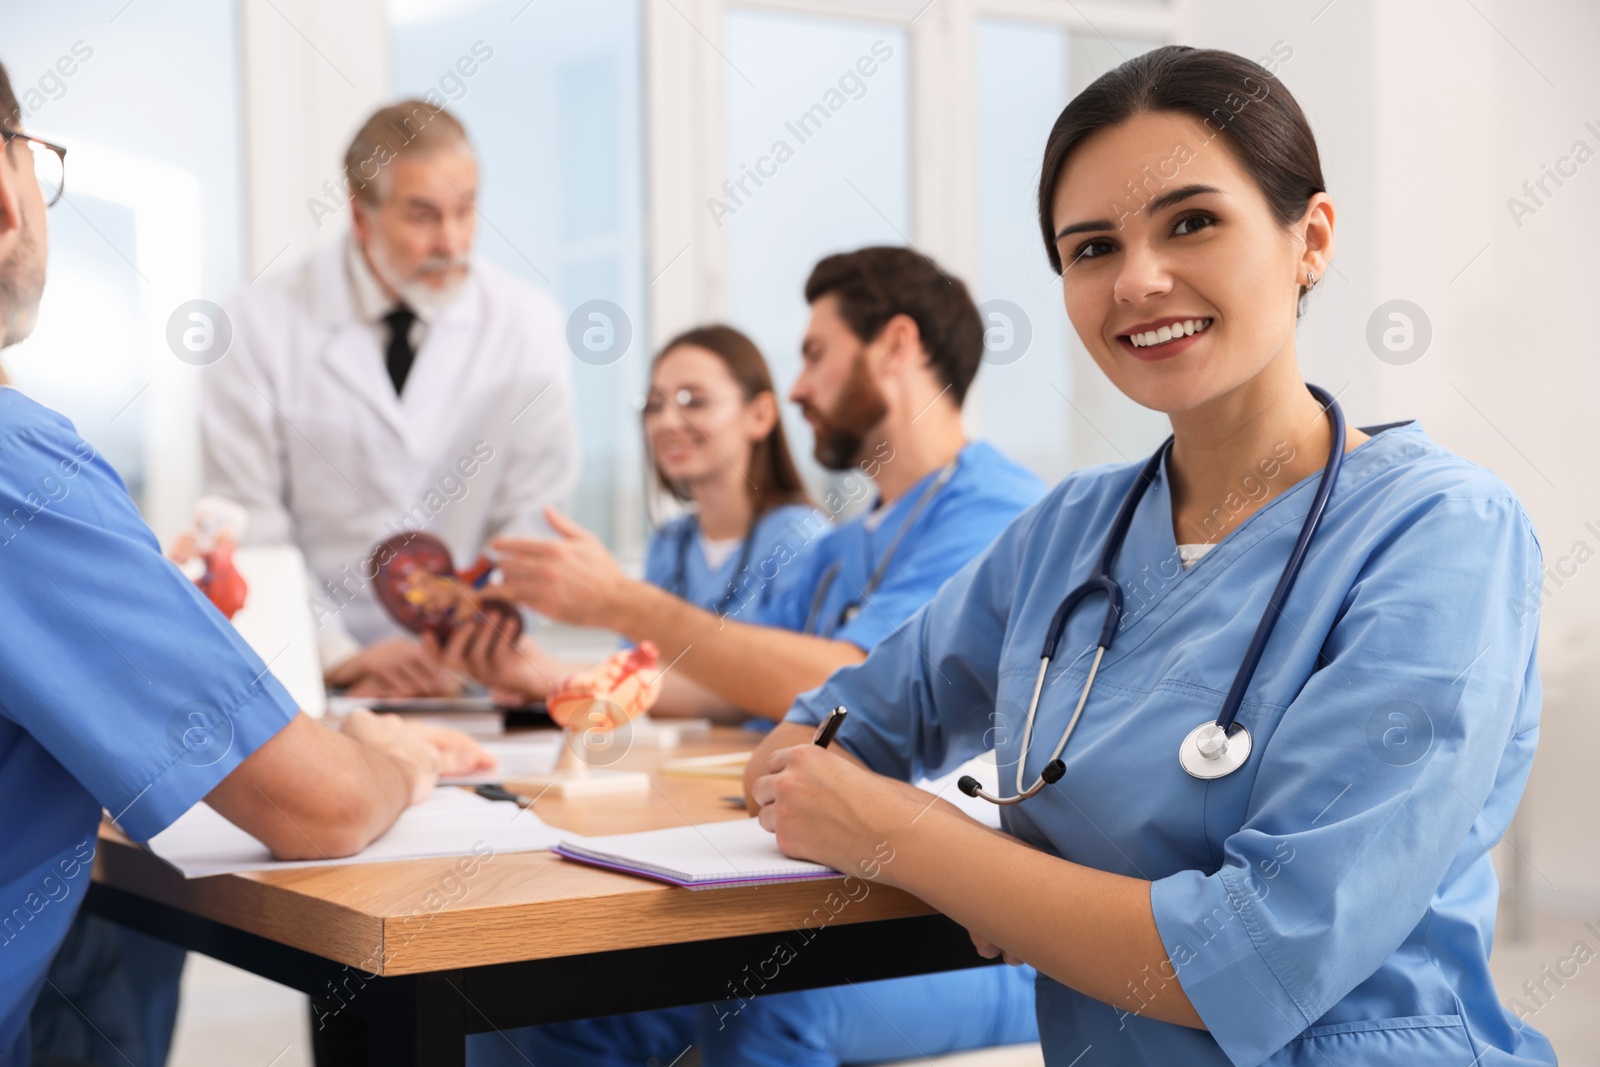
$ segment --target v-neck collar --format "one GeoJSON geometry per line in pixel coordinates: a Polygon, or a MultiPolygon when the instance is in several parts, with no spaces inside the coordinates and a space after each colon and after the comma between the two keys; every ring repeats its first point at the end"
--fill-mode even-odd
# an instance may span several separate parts
{"type": "MultiPolygon", "coordinates": [[[[1291,485],[1223,536],[1207,554],[1187,569],[1182,568],[1173,531],[1169,455],[1163,457],[1155,478],[1142,497],[1122,547],[1110,571],[1125,591],[1124,617],[1115,643],[1101,665],[1104,672],[1137,649],[1145,639],[1235,560],[1287,524],[1302,525],[1323,474],[1322,467],[1291,485]],[[1128,590],[1153,593],[1152,599],[1135,604],[1125,595],[1128,590]]],[[[1395,447],[1401,438],[1424,434],[1419,424],[1413,421],[1376,427],[1369,439],[1345,454],[1340,476],[1327,505],[1330,512],[1371,475],[1408,455],[1412,450],[1395,447]]]]}

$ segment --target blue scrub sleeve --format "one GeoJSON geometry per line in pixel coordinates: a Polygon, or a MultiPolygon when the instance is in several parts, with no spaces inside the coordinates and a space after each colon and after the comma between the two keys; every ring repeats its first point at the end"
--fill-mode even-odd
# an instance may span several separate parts
{"type": "MultiPolygon", "coordinates": [[[[1537,617],[1509,609],[1541,578],[1540,549],[1526,516],[1513,499],[1437,498],[1401,524],[1364,566],[1343,602],[1341,615],[1322,647],[1323,663],[1284,712],[1262,758],[1244,823],[1226,839],[1217,872],[1184,871],[1153,882],[1150,904],[1180,985],[1222,1049],[1235,1064],[1258,1064],[1308,1027],[1380,967],[1412,933],[1453,865],[1474,861],[1468,835],[1479,836],[1482,855],[1502,833],[1526,776],[1537,729],[1539,690],[1535,666],[1537,617]]],[[[1305,640],[1281,627],[1273,640],[1305,640]]]]}
{"type": "Polygon", "coordinates": [[[6,678],[0,712],[17,723],[62,764],[137,841],[149,838],[202,798],[241,761],[295,717],[297,705],[228,622],[159,550],[114,470],[56,416],[54,421],[0,437],[0,616],[12,621],[0,649],[0,677],[6,678]]]}
{"type": "Polygon", "coordinates": [[[850,712],[835,741],[878,773],[908,781],[941,775],[994,746],[993,727],[1000,660],[1021,557],[1042,509],[1038,504],[1011,523],[989,547],[980,551],[899,627],[888,630],[862,663],[837,670],[821,687],[800,695],[785,720],[815,726],[832,707],[843,704],[850,712]]]}

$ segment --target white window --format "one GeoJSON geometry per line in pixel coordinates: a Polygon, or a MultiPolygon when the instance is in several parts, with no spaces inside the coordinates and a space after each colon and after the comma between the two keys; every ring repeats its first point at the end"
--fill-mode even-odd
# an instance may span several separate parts
{"type": "Polygon", "coordinates": [[[153,527],[168,534],[186,522],[199,486],[198,437],[194,415],[200,368],[181,362],[166,343],[168,319],[182,304],[200,297],[220,303],[240,281],[243,209],[236,10],[229,4],[194,5],[176,0],[145,0],[105,19],[67,18],[52,4],[13,5],[7,10],[4,60],[22,111],[24,129],[68,146],[63,199],[50,209],[48,283],[32,339],[5,353],[16,386],[72,419],[82,435],[119,471],[153,527]],[[182,78],[151,55],[183,56],[182,78]]]}
{"type": "Polygon", "coordinates": [[[1091,29],[1079,31],[1065,25],[985,17],[977,23],[976,41],[978,270],[974,282],[993,343],[980,373],[978,393],[970,421],[996,446],[1052,483],[1080,466],[1133,459],[1153,450],[1168,430],[1164,415],[1138,407],[1105,381],[1074,332],[1064,310],[1059,277],[1049,268],[1037,215],[1040,166],[1047,137],[1064,104],[1106,70],[1162,43],[1148,38],[1103,38],[1091,29]]]}
{"type": "Polygon", "coordinates": [[[606,300],[620,308],[633,339],[619,360],[573,361],[584,468],[576,501],[576,518],[627,556],[640,551],[642,472],[638,400],[644,392],[651,346],[646,300],[643,181],[642,26],[639,0],[596,0],[555,4],[508,0],[466,4],[407,0],[389,5],[391,82],[394,98],[434,92],[467,127],[481,162],[477,253],[553,295],[568,313],[593,300],[606,300]]]}
{"type": "MultiPolygon", "coordinates": [[[[647,11],[650,274],[655,341],[695,322],[726,318],[755,337],[771,363],[781,393],[793,379],[807,310],[800,287],[821,255],[877,243],[910,243],[965,280],[978,303],[1005,300],[1019,306],[1025,321],[988,320],[997,331],[1020,326],[1032,335],[1021,358],[985,362],[967,402],[967,426],[1051,481],[1083,464],[1138,455],[1158,443],[1163,422],[1102,384],[1065,318],[1056,278],[1047,266],[1034,212],[1039,162],[1050,126],[1071,95],[1114,64],[1177,38],[1188,14],[1186,0],[1080,3],[1016,0],[899,0],[814,3],[803,0],[679,0],[647,11]],[[876,47],[889,55],[859,87],[852,78],[838,97],[827,97],[849,66],[876,47]],[[837,104],[826,121],[801,129],[794,120],[820,102],[837,104]],[[779,164],[778,142],[793,150],[779,164]]],[[[810,429],[786,409],[795,451],[810,456],[810,429]]]]}
{"type": "Polygon", "coordinates": [[[799,372],[799,347],[809,315],[802,288],[815,263],[825,255],[869,245],[906,244],[911,230],[909,71],[907,33],[896,23],[733,8],[724,17],[725,177],[706,193],[706,208],[726,249],[728,321],[755,339],[771,366],[787,428],[802,467],[816,480],[823,476],[810,457],[810,429],[792,405],[781,399],[799,372]]]}

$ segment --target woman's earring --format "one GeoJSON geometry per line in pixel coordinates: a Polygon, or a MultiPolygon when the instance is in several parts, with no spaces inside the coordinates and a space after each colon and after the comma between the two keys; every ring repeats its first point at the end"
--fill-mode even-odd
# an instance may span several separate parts
{"type": "Polygon", "coordinates": [[[1315,286],[1317,281],[1317,277],[1314,272],[1309,269],[1307,271],[1307,281],[1303,291],[1300,296],[1298,302],[1298,315],[1303,316],[1306,310],[1305,303],[1306,298],[1315,286]]]}

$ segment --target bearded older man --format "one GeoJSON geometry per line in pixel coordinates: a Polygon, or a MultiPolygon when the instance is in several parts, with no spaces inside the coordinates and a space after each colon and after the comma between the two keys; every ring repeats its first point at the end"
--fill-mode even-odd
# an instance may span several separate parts
{"type": "Polygon", "coordinates": [[[239,294],[230,307],[234,340],[226,356],[205,369],[202,414],[206,492],[236,499],[247,509],[246,542],[297,545],[307,558],[325,679],[360,696],[417,696],[450,693],[459,684],[386,616],[372,590],[375,544],[405,529],[424,529],[444,539],[458,561],[471,562],[493,536],[545,534],[544,507],[566,507],[577,483],[579,461],[563,315],[550,296],[471,255],[477,222],[478,167],[464,128],[447,110],[413,99],[378,110],[358,130],[343,160],[352,222],[347,238],[239,294]]]}

